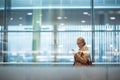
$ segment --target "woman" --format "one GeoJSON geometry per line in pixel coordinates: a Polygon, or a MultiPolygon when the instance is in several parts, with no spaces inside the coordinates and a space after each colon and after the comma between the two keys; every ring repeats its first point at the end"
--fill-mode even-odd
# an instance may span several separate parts
{"type": "Polygon", "coordinates": [[[90,56],[88,49],[88,46],[87,48],[86,43],[83,37],[78,37],[77,40],[77,44],[79,48],[79,51],[76,53],[74,53],[74,64],[72,65],[77,66],[84,66],[88,65],[87,62],[90,56]]]}

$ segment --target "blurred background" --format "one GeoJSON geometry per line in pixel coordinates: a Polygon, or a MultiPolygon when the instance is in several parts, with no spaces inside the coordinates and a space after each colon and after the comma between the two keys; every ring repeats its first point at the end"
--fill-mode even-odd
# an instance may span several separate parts
{"type": "Polygon", "coordinates": [[[85,38],[87,46],[88,46],[91,56],[92,61],[95,63],[99,62],[102,63],[113,63],[120,62],[120,8],[120,0],[0,0],[0,62],[13,62],[17,63],[22,62],[40,62],[46,63],[44,62],[57,63],[63,62],[72,64],[74,60],[73,58],[72,49],[78,50],[78,48],[76,44],[76,41],[77,37],[81,36],[85,38]]]}

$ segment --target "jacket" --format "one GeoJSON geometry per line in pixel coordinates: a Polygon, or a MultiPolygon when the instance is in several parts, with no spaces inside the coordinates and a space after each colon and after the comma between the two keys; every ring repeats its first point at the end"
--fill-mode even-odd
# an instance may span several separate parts
{"type": "Polygon", "coordinates": [[[88,59],[90,55],[90,54],[86,45],[84,45],[81,49],[80,48],[78,52],[74,54],[74,64],[72,65],[77,66],[86,66],[87,64],[88,59]]]}

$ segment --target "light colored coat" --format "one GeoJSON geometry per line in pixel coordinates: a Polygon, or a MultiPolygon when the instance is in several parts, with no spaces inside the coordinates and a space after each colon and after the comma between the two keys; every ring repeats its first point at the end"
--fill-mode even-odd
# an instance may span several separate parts
{"type": "Polygon", "coordinates": [[[84,45],[81,49],[80,48],[78,52],[74,54],[74,64],[72,65],[77,66],[85,66],[88,59],[90,55],[90,54],[86,45],[84,45]]]}

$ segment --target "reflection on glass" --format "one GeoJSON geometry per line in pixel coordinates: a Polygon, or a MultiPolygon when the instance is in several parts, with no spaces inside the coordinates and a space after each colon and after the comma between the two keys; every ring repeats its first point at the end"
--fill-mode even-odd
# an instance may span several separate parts
{"type": "Polygon", "coordinates": [[[76,38],[80,36],[84,37],[89,48],[90,53],[93,60],[94,58],[95,62],[116,62],[120,61],[119,57],[120,55],[120,49],[119,51],[120,41],[119,35],[120,29],[120,13],[118,0],[94,0],[94,4],[93,8],[94,10],[92,13],[91,0],[37,0],[8,0],[12,2],[8,3],[6,8],[10,10],[1,9],[2,8],[4,7],[4,0],[0,2],[0,41],[0,61],[17,62],[73,62],[73,56],[71,52],[71,48],[77,50],[76,42],[76,38]],[[6,16],[5,17],[4,12],[6,12],[6,16]],[[91,25],[91,22],[95,23],[91,25]],[[93,16],[91,15],[94,14],[93,16]]]}

